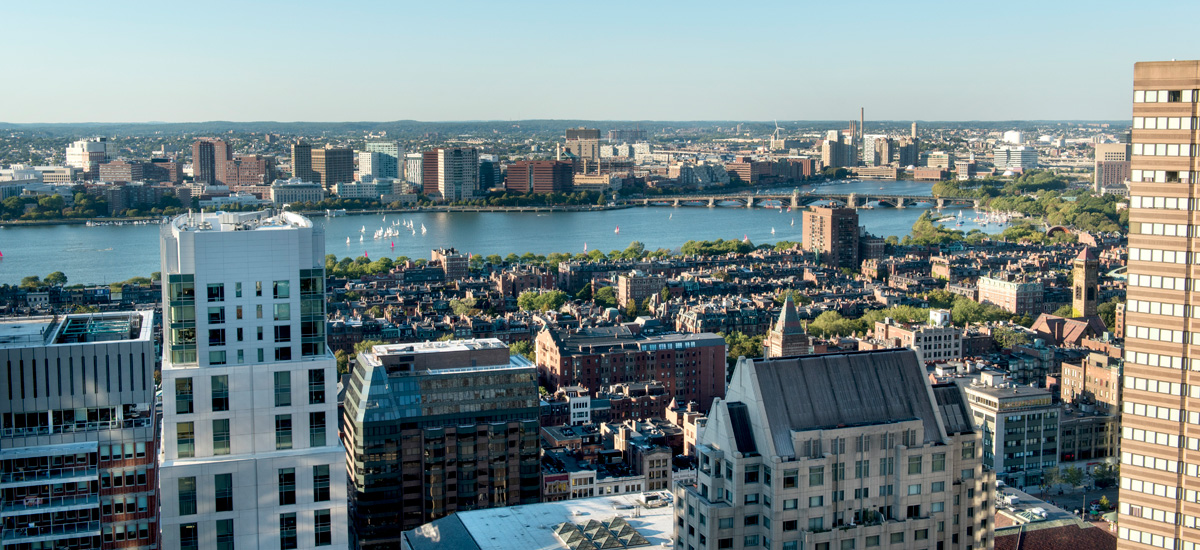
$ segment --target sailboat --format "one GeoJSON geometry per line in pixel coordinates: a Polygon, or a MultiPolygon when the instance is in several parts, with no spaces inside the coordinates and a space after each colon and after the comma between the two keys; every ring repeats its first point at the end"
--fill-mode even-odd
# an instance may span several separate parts
{"type": "Polygon", "coordinates": [[[772,226],[771,233],[773,236],[776,232],[775,228],[773,227],[772,226]]]}
{"type": "Polygon", "coordinates": [[[349,245],[351,244],[351,240],[350,237],[347,237],[346,242],[347,245],[349,245]]]}
{"type": "Polygon", "coordinates": [[[793,226],[794,228],[795,222],[794,218],[793,217],[791,220],[791,226],[793,226]]]}
{"type": "Polygon", "coordinates": [[[364,239],[363,235],[360,234],[360,239],[359,241],[360,243],[364,241],[364,239]]]}
{"type": "Polygon", "coordinates": [[[365,225],[363,225],[360,229],[360,233],[365,233],[365,225]]]}
{"type": "Polygon", "coordinates": [[[673,213],[671,213],[670,215],[669,213],[669,218],[668,218],[669,220],[673,218],[673,213]]]}
{"type": "Polygon", "coordinates": [[[369,258],[368,252],[364,251],[364,256],[365,258],[369,258]]]}
{"type": "Polygon", "coordinates": [[[421,226],[421,233],[424,235],[427,231],[427,230],[423,223],[421,226]]]}
{"type": "Polygon", "coordinates": [[[587,244],[585,241],[583,248],[583,251],[586,252],[587,252],[588,249],[587,244]]]}
{"type": "Polygon", "coordinates": [[[743,242],[746,243],[748,243],[749,242],[748,235],[744,234],[743,242]]]}
{"type": "Polygon", "coordinates": [[[619,230],[619,225],[615,227],[614,233],[619,234],[620,228],[619,230]]]}
{"type": "Polygon", "coordinates": [[[391,241],[390,247],[394,249],[394,241],[391,241]]]}

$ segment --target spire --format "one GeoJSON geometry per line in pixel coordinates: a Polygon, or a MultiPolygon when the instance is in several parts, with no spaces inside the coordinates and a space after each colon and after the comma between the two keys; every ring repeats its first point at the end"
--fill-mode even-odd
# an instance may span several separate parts
{"type": "Polygon", "coordinates": [[[804,333],[804,328],[799,317],[794,305],[791,294],[786,294],[785,301],[780,316],[776,325],[775,330],[783,334],[791,334],[804,333]]]}

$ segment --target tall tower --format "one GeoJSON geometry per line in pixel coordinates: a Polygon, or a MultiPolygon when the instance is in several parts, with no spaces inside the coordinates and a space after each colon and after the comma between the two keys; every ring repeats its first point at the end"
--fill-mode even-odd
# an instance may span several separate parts
{"type": "Polygon", "coordinates": [[[1073,308],[1079,315],[1088,316],[1097,314],[1097,292],[1099,263],[1096,254],[1090,247],[1086,247],[1076,258],[1073,263],[1073,297],[1072,304],[1073,308]]]}
{"type": "Polygon", "coordinates": [[[778,320],[769,332],[763,344],[764,348],[764,357],[772,358],[801,355],[808,355],[812,353],[811,341],[796,311],[791,294],[787,294],[786,298],[778,320]]]}
{"type": "Polygon", "coordinates": [[[916,121],[912,121],[911,132],[911,138],[916,139],[917,139],[918,135],[918,126],[916,121]]]}
{"type": "Polygon", "coordinates": [[[861,142],[864,134],[865,122],[865,108],[860,107],[860,118],[858,130],[858,134],[857,139],[861,142]]]}
{"type": "Polygon", "coordinates": [[[1188,263],[1175,263],[1179,251],[1193,250],[1200,245],[1200,236],[1188,236],[1200,220],[1186,205],[1200,200],[1200,190],[1195,175],[1200,167],[1197,132],[1180,122],[1194,118],[1200,97],[1200,61],[1136,62],[1133,75],[1132,138],[1129,233],[1128,295],[1125,325],[1125,350],[1120,479],[1118,549],[1192,548],[1198,536],[1190,525],[1200,514],[1200,504],[1195,496],[1200,489],[1200,454],[1195,442],[1200,433],[1196,418],[1200,413],[1200,401],[1188,389],[1200,386],[1200,344],[1200,324],[1193,320],[1188,305],[1200,301],[1200,289],[1194,286],[1200,275],[1188,263]]]}
{"type": "Polygon", "coordinates": [[[312,149],[311,144],[301,141],[297,141],[291,145],[291,161],[292,177],[301,179],[306,182],[316,183],[312,168],[312,149]]]}
{"type": "Polygon", "coordinates": [[[158,459],[162,548],[302,549],[347,547],[346,458],[338,437],[336,361],[325,345],[324,286],[324,233],[306,218],[288,211],[275,217],[264,212],[191,214],[176,217],[161,232],[164,312],[162,378],[162,433],[158,459]]]}

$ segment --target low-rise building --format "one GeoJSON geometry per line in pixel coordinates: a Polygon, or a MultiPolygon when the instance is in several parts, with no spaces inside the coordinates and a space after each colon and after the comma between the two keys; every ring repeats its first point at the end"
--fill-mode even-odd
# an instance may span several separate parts
{"type": "Polygon", "coordinates": [[[1058,468],[1060,431],[1060,405],[1053,402],[1052,395],[1048,390],[1016,384],[995,371],[984,371],[981,375],[978,383],[964,388],[975,424],[983,433],[983,461],[998,478],[1015,487],[1031,487],[1041,483],[1045,469],[1058,468]]]}

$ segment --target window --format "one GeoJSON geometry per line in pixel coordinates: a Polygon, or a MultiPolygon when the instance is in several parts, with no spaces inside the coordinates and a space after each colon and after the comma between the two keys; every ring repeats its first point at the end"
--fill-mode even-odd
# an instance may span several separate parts
{"type": "Polygon", "coordinates": [[[319,411],[309,413],[310,441],[310,447],[322,447],[326,445],[326,415],[324,411],[319,411]]]}
{"type": "Polygon", "coordinates": [[[798,530],[798,520],[786,520],[782,522],[782,531],[794,531],[798,530]]]}
{"type": "Polygon", "coordinates": [[[792,510],[797,508],[798,504],[798,499],[785,499],[783,502],[783,510],[792,510]]]}
{"type": "Polygon", "coordinates": [[[744,478],[745,483],[759,483],[759,465],[748,465],[745,467],[744,478]]]}
{"type": "Polygon", "coordinates": [[[718,525],[720,529],[728,529],[733,528],[734,525],[733,518],[719,518],[718,525]]]}
{"type": "Polygon", "coordinates": [[[220,512],[233,511],[233,487],[232,474],[227,473],[225,474],[216,474],[214,477],[215,499],[215,511],[220,512]]]}
{"type": "Polygon", "coordinates": [[[225,346],[225,329],[209,329],[209,346],[225,346]]]}
{"type": "Polygon", "coordinates": [[[822,486],[824,483],[824,466],[809,467],[809,487],[818,486],[822,486]]]}
{"type": "Polygon", "coordinates": [[[313,467],[314,502],[330,501],[330,471],[328,465],[318,465],[313,467]]]}
{"type": "Polygon", "coordinates": [[[230,423],[229,419],[213,419],[213,455],[226,455],[230,454],[230,423]]]}
{"type": "Polygon", "coordinates": [[[263,293],[263,286],[261,281],[257,281],[256,284],[256,297],[262,297],[263,293]]]}
{"type": "Polygon", "coordinates": [[[224,285],[219,283],[207,285],[207,302],[215,302],[224,301],[224,285]]]}
{"type": "Polygon", "coordinates": [[[208,320],[209,324],[223,324],[225,321],[225,308],[218,306],[208,307],[208,320]]]}
{"type": "Polygon", "coordinates": [[[274,343],[286,343],[291,342],[291,326],[287,325],[278,325],[273,327],[274,331],[274,343]]]}
{"type": "Polygon", "coordinates": [[[845,539],[840,542],[840,550],[854,550],[855,546],[855,539],[845,539]]]}
{"type": "Polygon", "coordinates": [[[227,375],[216,375],[211,377],[212,395],[212,411],[216,412],[229,411],[229,384],[227,375]]]}
{"type": "Polygon", "coordinates": [[[182,477],[178,479],[178,489],[179,515],[193,515],[197,513],[197,490],[195,477],[182,477]]]}
{"type": "Polygon", "coordinates": [[[234,542],[233,519],[216,520],[216,529],[217,535],[216,546],[217,550],[234,550],[234,542]]]}
{"type": "Polygon", "coordinates": [[[759,542],[759,535],[745,535],[744,538],[744,547],[751,547],[758,546],[759,542]]]}
{"type": "Polygon", "coordinates": [[[744,526],[753,526],[759,524],[759,516],[756,514],[751,514],[744,517],[744,526]]]}
{"type": "MultiPolygon", "coordinates": [[[[263,319],[263,305],[259,303],[256,307],[256,319],[263,319]]],[[[261,341],[261,326],[259,329],[259,338],[261,341]]]]}
{"type": "Polygon", "coordinates": [[[913,495],[917,495],[921,494],[921,490],[922,486],[919,484],[909,484],[908,487],[908,495],[912,496],[913,495]]]}
{"type": "Polygon", "coordinates": [[[918,455],[919,456],[910,456],[908,459],[908,474],[913,475],[921,473],[922,469],[922,457],[918,455]]]}
{"type": "Polygon", "coordinates": [[[273,305],[274,313],[274,321],[283,321],[290,320],[290,304],[283,303],[273,305]]]}
{"type": "Polygon", "coordinates": [[[733,549],[733,538],[723,538],[718,540],[718,549],[733,549]]]}
{"type": "Polygon", "coordinates": [[[940,472],[945,471],[945,461],[946,457],[945,453],[937,453],[932,456],[931,472],[940,472]]]}
{"type": "MultiPolygon", "coordinates": [[[[244,311],[242,305],[237,305],[235,308],[235,316],[236,320],[242,320],[244,311]]],[[[241,339],[241,330],[239,329],[238,334],[238,338],[240,342],[241,339]]]]}
{"type": "Polygon", "coordinates": [[[324,404],[326,401],[325,373],[323,369],[310,369],[308,373],[309,385],[309,404],[324,404]]]}
{"type": "Polygon", "coordinates": [[[938,481],[931,484],[931,492],[933,493],[944,492],[944,488],[945,482],[943,481],[938,481]]]}
{"type": "Polygon", "coordinates": [[[296,489],[295,468],[286,468],[278,470],[278,491],[279,505],[288,505],[295,504],[296,500],[296,489]]]}
{"type": "Polygon", "coordinates": [[[286,299],[290,297],[289,288],[289,281],[284,280],[282,281],[273,281],[273,295],[274,299],[286,299]]]}
{"type": "Polygon", "coordinates": [[[175,388],[176,410],[176,414],[189,414],[193,413],[193,393],[192,380],[189,376],[188,378],[179,378],[175,380],[175,388]]]}
{"type": "Polygon", "coordinates": [[[890,533],[890,543],[894,544],[903,543],[904,541],[904,532],[898,532],[896,533],[890,533]]]}
{"type": "Polygon", "coordinates": [[[809,499],[809,504],[808,504],[810,508],[815,507],[819,507],[823,506],[823,495],[818,495],[814,496],[810,496],[809,499]]]}
{"type": "Polygon", "coordinates": [[[279,371],[274,373],[274,403],[276,407],[291,406],[291,373],[288,371],[279,371]]]}
{"type": "Polygon", "coordinates": [[[962,443],[962,452],[961,457],[964,459],[970,459],[975,457],[975,441],[967,441],[962,443]]]}
{"type": "Polygon", "coordinates": [[[865,547],[878,547],[880,543],[880,536],[875,535],[865,537],[865,547]]]}
{"type": "Polygon", "coordinates": [[[759,503],[759,493],[754,493],[752,494],[748,494],[744,495],[744,504],[748,505],[755,504],[759,503]]]}
{"type": "Polygon", "coordinates": [[[867,477],[870,477],[870,460],[860,460],[855,462],[855,478],[859,479],[867,477]]]}
{"type": "Polygon", "coordinates": [[[226,351],[222,350],[209,350],[209,365],[222,365],[226,364],[227,356],[226,351]]]}
{"type": "Polygon", "coordinates": [[[291,360],[291,347],[276,347],[275,350],[275,357],[276,361],[286,361],[291,360]]]}
{"type": "Polygon", "coordinates": [[[235,285],[235,297],[240,298],[242,297],[242,283],[240,282],[236,282],[235,285]]]}
{"type": "Polygon", "coordinates": [[[943,512],[945,503],[941,501],[931,503],[931,512],[937,513],[939,512],[943,512]]]}
{"type": "Polygon", "coordinates": [[[292,449],[292,420],[291,415],[287,414],[275,415],[276,450],[292,449]]]}
{"type": "Polygon", "coordinates": [[[794,469],[783,471],[783,488],[789,489],[798,487],[798,470],[794,469]]]}
{"type": "Polygon", "coordinates": [[[799,550],[798,543],[800,542],[796,541],[785,541],[782,546],[782,550],[799,550]]]}
{"type": "Polygon", "coordinates": [[[928,540],[928,529],[919,529],[914,531],[914,540],[928,540]]]}
{"type": "Polygon", "coordinates": [[[186,524],[181,524],[179,528],[180,540],[180,550],[198,550],[198,542],[197,523],[188,523],[186,524]]]}
{"type": "Polygon", "coordinates": [[[907,507],[907,518],[917,518],[921,517],[921,509],[920,505],[911,505],[907,507]]]}
{"type": "Polygon", "coordinates": [[[884,457],[879,460],[880,467],[879,470],[879,475],[884,476],[889,476],[894,474],[894,467],[895,457],[884,457]]]}
{"type": "Polygon", "coordinates": [[[177,451],[178,458],[189,458],[195,456],[194,437],[194,427],[193,422],[181,422],[176,424],[177,451]]]}
{"type": "Polygon", "coordinates": [[[281,550],[292,550],[297,548],[297,522],[295,513],[286,513],[280,515],[280,546],[281,550]]]}
{"type": "Polygon", "coordinates": [[[819,531],[824,529],[823,524],[823,517],[814,517],[810,518],[809,517],[808,528],[809,531],[819,531]]]}
{"type": "Polygon", "coordinates": [[[315,527],[315,546],[325,546],[331,544],[331,514],[329,509],[315,511],[314,525],[315,527]]]}

